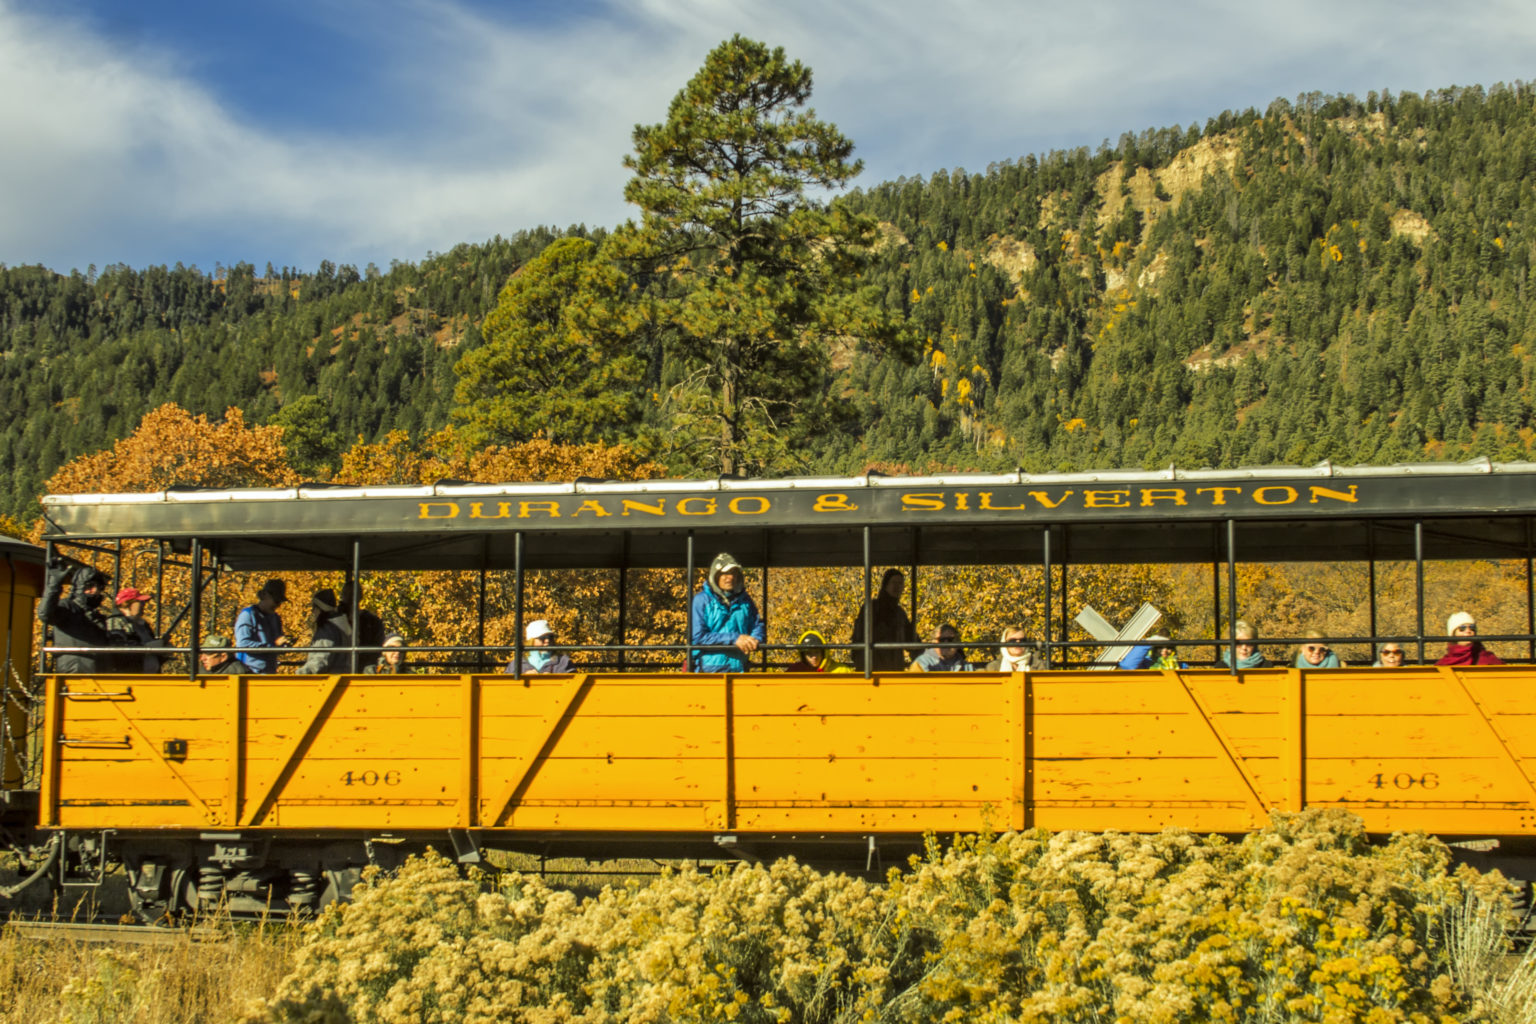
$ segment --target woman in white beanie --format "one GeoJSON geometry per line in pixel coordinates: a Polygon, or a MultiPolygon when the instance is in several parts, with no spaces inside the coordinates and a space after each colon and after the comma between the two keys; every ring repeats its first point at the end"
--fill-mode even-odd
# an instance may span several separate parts
{"type": "Polygon", "coordinates": [[[1503,660],[1484,648],[1480,641],[1473,639],[1476,635],[1476,627],[1474,617],[1466,612],[1458,612],[1448,617],[1446,633],[1454,638],[1448,645],[1447,653],[1435,663],[1444,666],[1473,665],[1503,665],[1503,660]]]}

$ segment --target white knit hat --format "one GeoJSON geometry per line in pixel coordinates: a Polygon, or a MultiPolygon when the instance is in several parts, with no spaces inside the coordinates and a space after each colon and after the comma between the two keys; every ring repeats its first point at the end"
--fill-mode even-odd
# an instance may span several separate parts
{"type": "Polygon", "coordinates": [[[1475,620],[1473,616],[1466,612],[1457,612],[1449,617],[1447,624],[1447,635],[1453,635],[1460,626],[1475,625],[1475,620]]]}
{"type": "Polygon", "coordinates": [[[527,626],[525,632],[525,636],[528,641],[539,639],[546,636],[552,635],[554,632],[547,620],[540,619],[530,622],[527,626]]]}

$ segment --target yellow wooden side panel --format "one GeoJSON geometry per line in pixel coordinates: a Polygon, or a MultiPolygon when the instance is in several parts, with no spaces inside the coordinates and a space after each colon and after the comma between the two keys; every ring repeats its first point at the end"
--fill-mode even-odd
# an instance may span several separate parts
{"type": "Polygon", "coordinates": [[[848,676],[619,674],[566,677],[233,677],[193,682],[166,676],[55,680],[47,820],[66,827],[443,829],[448,827],[645,831],[914,831],[1020,827],[1148,830],[1169,826],[1235,832],[1261,825],[1272,810],[1326,805],[1357,811],[1372,830],[1423,828],[1447,834],[1536,833],[1536,721],[1528,697],[1536,669],[1414,670],[1086,673],[848,676]]]}

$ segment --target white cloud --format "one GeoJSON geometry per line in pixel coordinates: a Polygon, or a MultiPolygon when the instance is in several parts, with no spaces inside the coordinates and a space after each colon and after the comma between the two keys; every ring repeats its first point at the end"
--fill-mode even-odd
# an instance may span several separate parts
{"type": "Polygon", "coordinates": [[[816,71],[816,110],[855,139],[869,166],[860,184],[1083,144],[1152,126],[1184,123],[1305,91],[1412,90],[1528,76],[1536,21],[1517,0],[1458,7],[1300,0],[1284,7],[1202,2],[1157,5],[1120,0],[1085,3],[881,0],[648,0],[567,11],[538,23],[448,0],[331,0],[311,12],[344,45],[363,49],[383,76],[380,109],[400,116],[383,129],[377,116],[342,125],[274,125],[221,103],[217,69],[194,57],[110,39],[84,23],[22,12],[0,2],[0,261],[69,267],[94,262],[253,262],[388,261],[545,223],[612,224],[630,214],[621,197],[631,126],[663,119],[669,100],[715,43],[736,31],[781,46],[816,71]]]}

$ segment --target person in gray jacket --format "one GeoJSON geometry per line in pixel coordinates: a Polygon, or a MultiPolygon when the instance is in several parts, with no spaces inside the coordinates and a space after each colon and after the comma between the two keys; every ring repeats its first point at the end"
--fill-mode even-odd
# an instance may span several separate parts
{"type": "Polygon", "coordinates": [[[951,624],[944,624],[935,631],[934,640],[936,647],[923,651],[911,663],[909,671],[950,672],[965,672],[974,671],[975,667],[965,659],[963,648],[959,646],[960,638],[958,630],[951,624]]]}
{"type": "MultiPolygon", "coordinates": [[[[565,652],[551,652],[546,649],[555,641],[555,633],[547,620],[539,619],[528,624],[525,630],[526,644],[521,665],[521,674],[560,674],[573,672],[575,667],[565,652]]],[[[510,661],[506,669],[507,674],[513,674],[510,661]]]]}

